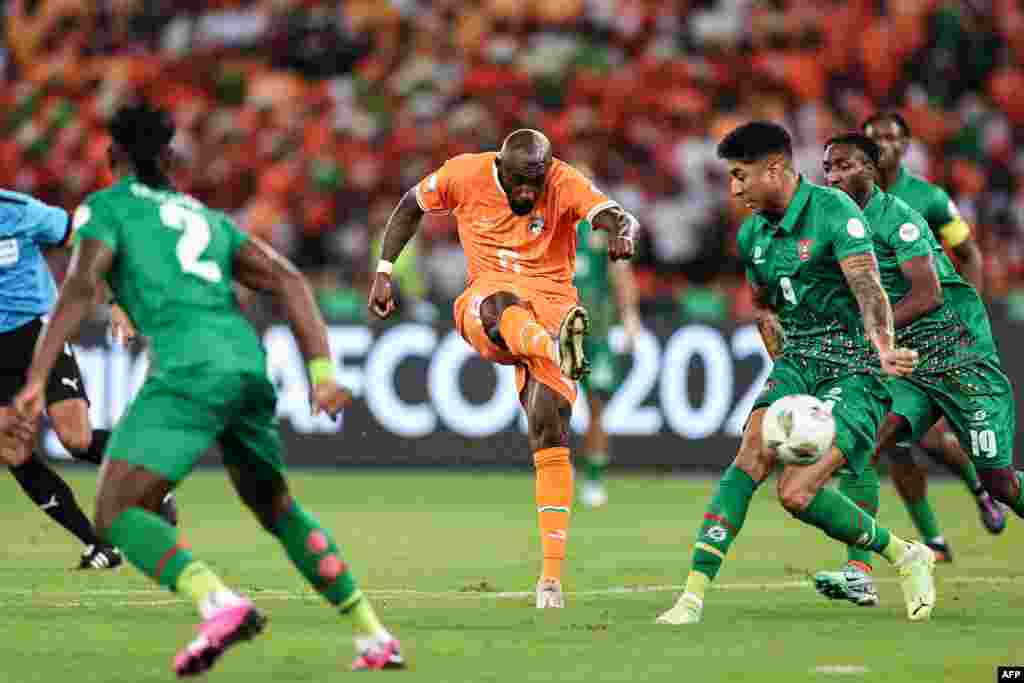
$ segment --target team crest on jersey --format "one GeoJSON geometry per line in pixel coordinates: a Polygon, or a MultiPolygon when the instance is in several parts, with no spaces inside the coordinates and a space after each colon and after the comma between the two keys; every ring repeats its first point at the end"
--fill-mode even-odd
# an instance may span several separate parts
{"type": "Polygon", "coordinates": [[[545,221],[543,216],[533,216],[530,221],[529,226],[528,226],[531,233],[535,235],[539,235],[543,230],[545,225],[545,221]]]}
{"type": "Polygon", "coordinates": [[[811,251],[813,244],[813,240],[800,240],[798,243],[798,254],[800,261],[808,261],[811,256],[811,251]]]}

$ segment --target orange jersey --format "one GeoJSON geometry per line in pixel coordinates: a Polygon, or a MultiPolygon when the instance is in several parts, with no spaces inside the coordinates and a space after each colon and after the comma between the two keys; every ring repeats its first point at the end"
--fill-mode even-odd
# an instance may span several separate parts
{"type": "Polygon", "coordinates": [[[416,187],[416,197],[421,209],[429,213],[451,212],[456,218],[460,240],[468,261],[468,284],[485,275],[539,278],[571,286],[575,269],[576,225],[582,219],[592,220],[600,211],[617,205],[599,190],[579,172],[561,160],[554,159],[533,212],[525,216],[517,216],[511,210],[504,190],[499,183],[495,152],[461,155],[448,160],[440,169],[423,179],[416,187]]]}

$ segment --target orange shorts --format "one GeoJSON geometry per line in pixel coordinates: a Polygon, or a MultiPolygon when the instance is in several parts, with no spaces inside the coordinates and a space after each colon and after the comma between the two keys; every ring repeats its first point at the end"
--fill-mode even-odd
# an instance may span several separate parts
{"type": "Polygon", "coordinates": [[[576,383],[565,377],[558,366],[552,361],[517,356],[495,344],[488,336],[480,317],[480,306],[484,299],[498,292],[507,292],[515,295],[532,310],[538,322],[552,334],[557,336],[562,321],[569,310],[578,303],[578,295],[575,287],[546,281],[532,282],[524,278],[478,278],[454,303],[454,318],[458,332],[484,359],[499,364],[516,366],[517,389],[522,402],[527,378],[531,376],[563,397],[573,406],[577,395],[576,383]]]}

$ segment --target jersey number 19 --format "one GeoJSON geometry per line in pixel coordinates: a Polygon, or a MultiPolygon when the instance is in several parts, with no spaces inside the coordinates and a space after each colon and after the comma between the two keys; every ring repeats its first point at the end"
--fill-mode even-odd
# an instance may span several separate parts
{"type": "Polygon", "coordinates": [[[203,215],[177,204],[165,203],[160,206],[160,218],[164,225],[183,232],[177,243],[176,254],[182,271],[211,283],[216,283],[222,281],[222,272],[218,264],[210,260],[200,260],[200,257],[209,244],[211,237],[209,224],[203,215]]]}

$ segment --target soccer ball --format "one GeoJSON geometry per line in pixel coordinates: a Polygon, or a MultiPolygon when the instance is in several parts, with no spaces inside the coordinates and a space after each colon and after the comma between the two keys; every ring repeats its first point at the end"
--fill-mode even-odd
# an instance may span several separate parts
{"type": "Polygon", "coordinates": [[[775,401],[764,414],[762,428],[764,446],[775,450],[779,461],[788,465],[809,465],[815,463],[830,450],[835,436],[835,422],[829,407],[817,398],[809,395],[790,395],[775,401]]]}

